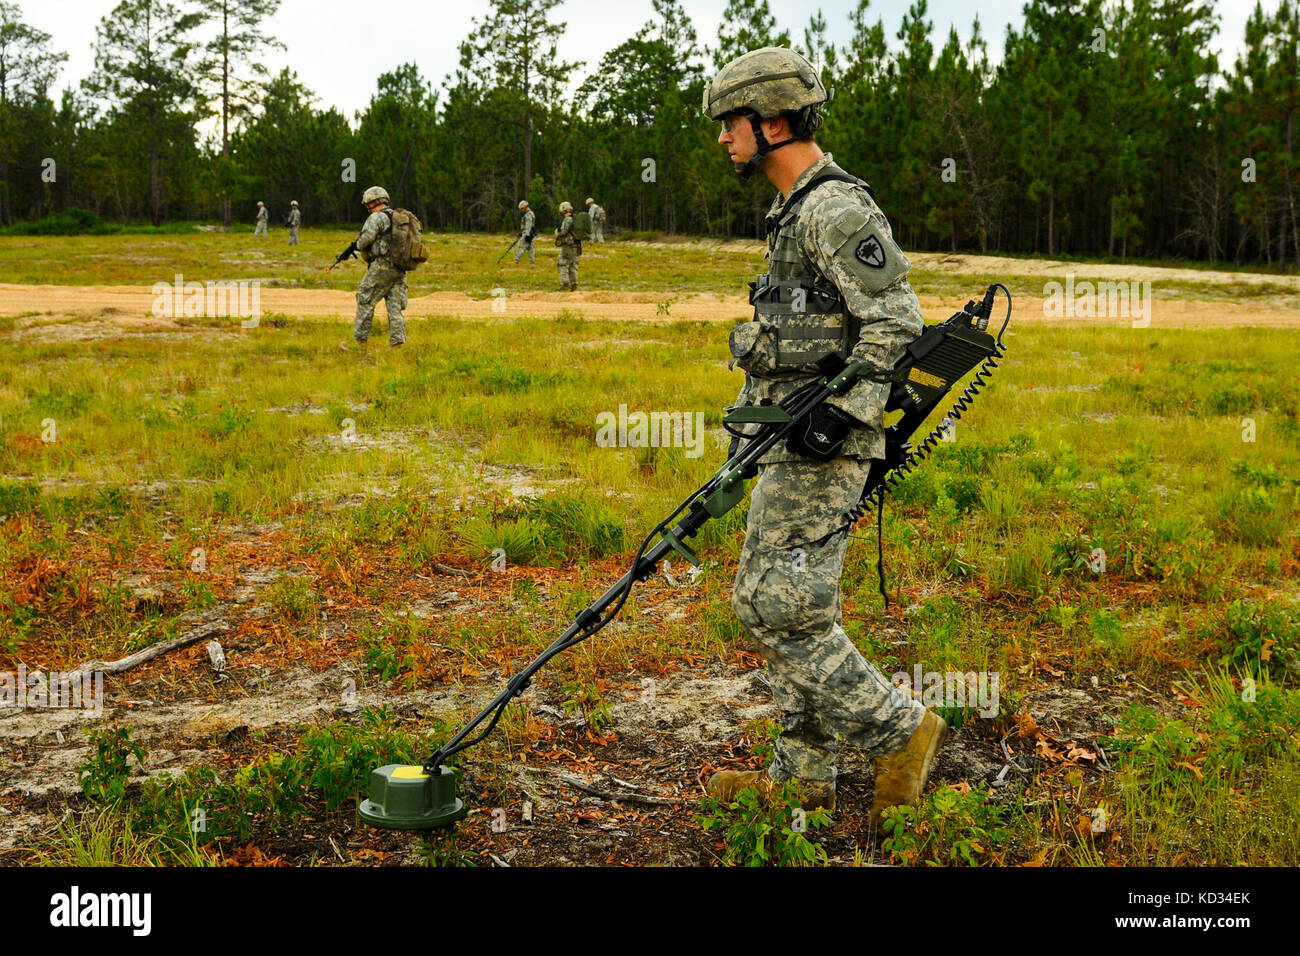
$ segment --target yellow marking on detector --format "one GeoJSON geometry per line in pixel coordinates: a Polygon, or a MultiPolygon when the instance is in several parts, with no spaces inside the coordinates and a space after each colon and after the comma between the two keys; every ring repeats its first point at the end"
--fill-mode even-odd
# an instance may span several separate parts
{"type": "Polygon", "coordinates": [[[918,368],[914,367],[909,374],[909,379],[922,385],[934,388],[941,388],[945,387],[947,383],[940,378],[918,368]]]}

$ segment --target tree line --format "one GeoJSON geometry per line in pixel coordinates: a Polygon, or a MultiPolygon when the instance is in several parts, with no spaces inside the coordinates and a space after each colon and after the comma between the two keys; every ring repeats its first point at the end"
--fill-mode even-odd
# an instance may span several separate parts
{"type": "Polygon", "coordinates": [[[1242,54],[1223,66],[1209,47],[1220,26],[1210,0],[1027,0],[1020,25],[1008,26],[1003,59],[994,67],[977,16],[967,39],[936,36],[926,0],[915,0],[892,31],[860,0],[846,24],[831,25],[819,11],[805,24],[780,26],[765,0],[728,0],[716,44],[703,44],[680,0],[653,0],[653,17],[595,64],[565,63],[557,55],[563,0],[492,0],[460,46],[459,62],[437,85],[412,62],[380,75],[367,107],[353,118],[318,101],[289,68],[271,76],[261,60],[280,43],[262,28],[280,0],[124,0],[98,24],[93,73],[54,102],[49,90],[65,56],[10,3],[0,0],[0,225],[81,209],[122,224],[191,220],[250,221],[257,199],[281,215],[296,198],[307,222],[356,223],[363,188],[379,183],[433,229],[513,229],[516,203],[526,196],[546,225],[560,200],[596,196],[616,229],[731,237],[762,236],[770,189],[737,180],[700,106],[705,79],[731,58],[761,45],[793,46],[810,58],[834,94],[819,141],[844,167],[872,183],[905,248],[1252,262],[1287,270],[1300,260],[1296,113],[1300,103],[1300,0],[1257,3],[1247,22],[1242,54]]]}

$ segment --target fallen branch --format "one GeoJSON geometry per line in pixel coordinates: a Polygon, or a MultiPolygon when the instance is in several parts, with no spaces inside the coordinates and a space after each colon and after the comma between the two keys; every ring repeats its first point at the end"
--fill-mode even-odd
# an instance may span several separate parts
{"type": "Polygon", "coordinates": [[[467,578],[475,577],[473,573],[468,571],[439,563],[435,563],[434,567],[443,573],[467,578]]]}
{"type": "Polygon", "coordinates": [[[613,802],[636,803],[654,806],[676,806],[684,802],[687,798],[678,798],[654,796],[631,792],[620,792],[604,790],[582,779],[560,771],[547,768],[522,764],[513,764],[509,769],[534,773],[555,777],[562,783],[585,792],[595,797],[613,802]]]}
{"type": "Polygon", "coordinates": [[[605,790],[597,787],[580,778],[561,773],[556,775],[561,782],[601,799],[613,802],[632,803],[656,806],[677,806],[684,802],[684,798],[675,798],[651,796],[632,792],[618,792],[605,790]]]}
{"type": "MultiPolygon", "coordinates": [[[[88,676],[94,673],[117,674],[125,672],[173,650],[188,646],[216,634],[230,630],[230,624],[218,621],[209,621],[172,640],[150,646],[119,660],[111,662],[91,661],[78,668],[76,673],[88,676]]],[[[67,679],[73,679],[73,674],[65,675],[67,679]]]]}
{"type": "Polygon", "coordinates": [[[1007,738],[1004,736],[1000,742],[1002,751],[1007,764],[1019,772],[1028,774],[1030,771],[1016,763],[1011,754],[1006,742],[1007,738]]]}

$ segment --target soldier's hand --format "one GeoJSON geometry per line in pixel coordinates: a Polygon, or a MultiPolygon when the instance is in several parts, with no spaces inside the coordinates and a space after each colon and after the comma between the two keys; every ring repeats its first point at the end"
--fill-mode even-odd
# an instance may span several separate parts
{"type": "Polygon", "coordinates": [[[792,453],[822,461],[830,461],[839,455],[852,428],[859,423],[851,416],[834,406],[823,404],[814,409],[809,415],[797,423],[787,439],[787,449],[792,453]]]}

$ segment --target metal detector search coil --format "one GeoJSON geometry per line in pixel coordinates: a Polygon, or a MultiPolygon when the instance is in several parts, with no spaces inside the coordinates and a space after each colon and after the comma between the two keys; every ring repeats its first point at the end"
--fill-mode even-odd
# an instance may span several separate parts
{"type": "Polygon", "coordinates": [[[368,799],[360,804],[359,813],[363,820],[374,826],[390,829],[417,830],[448,826],[463,818],[468,813],[464,802],[456,797],[455,780],[457,773],[451,768],[442,764],[431,774],[423,766],[391,764],[372,771],[368,799]]]}

